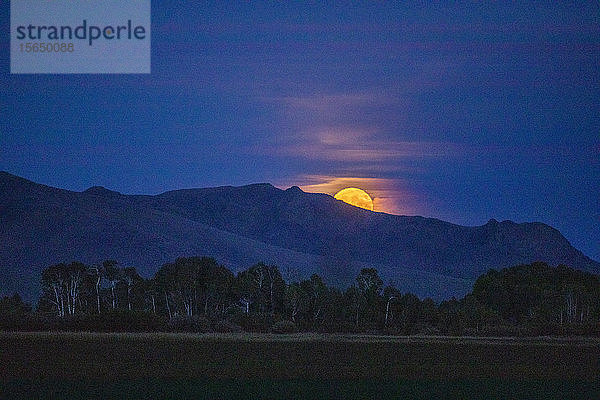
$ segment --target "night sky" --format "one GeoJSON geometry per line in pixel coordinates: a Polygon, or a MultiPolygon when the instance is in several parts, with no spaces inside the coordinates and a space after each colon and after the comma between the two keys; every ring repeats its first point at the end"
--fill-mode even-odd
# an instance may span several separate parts
{"type": "Polygon", "coordinates": [[[333,193],[349,185],[367,190],[374,197],[375,211],[434,217],[464,225],[482,225],[489,220],[540,221],[558,228],[574,246],[600,261],[600,3],[527,5],[470,3],[459,6],[408,7],[401,3],[366,3],[359,7],[229,6],[208,7],[198,2],[154,0],[152,6],[152,73],[148,75],[10,75],[9,70],[9,4],[1,2],[0,18],[0,169],[41,183],[79,191],[98,184],[123,193],[155,194],[172,189],[269,182],[283,189],[296,184],[306,191],[333,193]]]}

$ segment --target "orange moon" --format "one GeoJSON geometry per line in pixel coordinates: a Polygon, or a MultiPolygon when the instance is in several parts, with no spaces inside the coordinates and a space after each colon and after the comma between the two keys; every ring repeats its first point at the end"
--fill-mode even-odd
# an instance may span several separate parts
{"type": "Polygon", "coordinates": [[[367,192],[357,188],[352,187],[341,190],[335,194],[334,198],[342,201],[352,205],[358,207],[373,211],[373,201],[367,192]]]}

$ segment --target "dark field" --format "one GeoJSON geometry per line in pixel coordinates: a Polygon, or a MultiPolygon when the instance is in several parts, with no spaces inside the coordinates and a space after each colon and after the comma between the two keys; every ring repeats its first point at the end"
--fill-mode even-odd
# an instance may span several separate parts
{"type": "Polygon", "coordinates": [[[344,398],[429,398],[600,399],[600,341],[592,339],[557,339],[543,338],[525,339],[402,337],[339,335],[251,335],[120,334],[69,333],[0,333],[0,398],[282,398],[344,398]]]}

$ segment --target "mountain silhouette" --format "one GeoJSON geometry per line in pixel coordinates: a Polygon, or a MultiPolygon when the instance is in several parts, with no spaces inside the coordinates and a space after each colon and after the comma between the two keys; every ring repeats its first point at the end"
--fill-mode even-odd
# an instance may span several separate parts
{"type": "Polygon", "coordinates": [[[163,264],[181,256],[204,255],[211,256],[235,271],[259,262],[277,264],[285,277],[300,279],[319,272],[330,285],[345,286],[351,283],[361,267],[376,267],[386,284],[392,283],[401,290],[440,299],[463,295],[470,290],[475,279],[487,271],[535,261],[544,261],[551,265],[564,264],[593,273],[600,273],[600,263],[592,260],[573,247],[556,229],[542,223],[519,223],[491,220],[483,226],[465,227],[431,218],[393,215],[373,212],[351,206],[324,194],[305,193],[297,187],[281,190],[269,184],[253,184],[247,186],[176,190],[157,195],[124,195],[102,187],[92,187],[82,192],[74,192],[38,184],[5,172],[0,173],[0,294],[6,295],[16,291],[32,302],[39,296],[41,271],[51,264],[76,260],[91,264],[114,258],[124,265],[134,265],[143,276],[150,277],[163,264]]]}

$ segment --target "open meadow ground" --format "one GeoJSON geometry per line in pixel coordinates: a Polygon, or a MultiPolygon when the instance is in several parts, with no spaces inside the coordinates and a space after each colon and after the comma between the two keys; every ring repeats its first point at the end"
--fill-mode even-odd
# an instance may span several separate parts
{"type": "Polygon", "coordinates": [[[93,333],[0,333],[0,398],[305,398],[558,398],[600,398],[600,339],[527,338],[403,337],[386,336],[297,334],[292,335],[244,334],[197,334],[141,333],[123,334],[93,333]]]}

